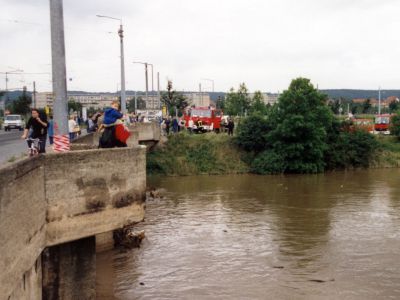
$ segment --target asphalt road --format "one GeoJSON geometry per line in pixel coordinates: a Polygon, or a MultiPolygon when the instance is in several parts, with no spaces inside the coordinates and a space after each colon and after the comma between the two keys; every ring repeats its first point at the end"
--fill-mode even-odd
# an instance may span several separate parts
{"type": "Polygon", "coordinates": [[[14,130],[5,132],[3,128],[0,132],[0,165],[6,162],[14,157],[18,158],[27,153],[28,149],[26,141],[22,140],[21,137],[24,131],[14,130]]]}

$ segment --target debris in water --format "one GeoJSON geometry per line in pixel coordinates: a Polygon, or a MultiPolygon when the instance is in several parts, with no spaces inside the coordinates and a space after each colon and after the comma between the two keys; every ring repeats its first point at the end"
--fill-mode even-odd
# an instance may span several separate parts
{"type": "Polygon", "coordinates": [[[284,269],[284,266],[273,266],[273,268],[278,269],[284,269]]]}
{"type": "Polygon", "coordinates": [[[129,249],[136,248],[140,248],[141,243],[142,241],[145,237],[145,232],[144,230],[140,231],[134,231],[133,227],[132,226],[128,226],[118,230],[115,230],[113,235],[114,237],[114,241],[115,245],[120,246],[122,246],[129,249]]]}
{"type": "Polygon", "coordinates": [[[335,281],[335,279],[324,280],[320,279],[311,279],[307,281],[319,283],[323,283],[335,281]]]}
{"type": "Polygon", "coordinates": [[[146,283],[140,282],[140,285],[144,286],[145,284],[146,283]]]}
{"type": "Polygon", "coordinates": [[[164,194],[166,190],[164,189],[157,189],[153,187],[148,187],[146,191],[146,198],[149,200],[161,199],[165,196],[162,194],[164,194]]]}

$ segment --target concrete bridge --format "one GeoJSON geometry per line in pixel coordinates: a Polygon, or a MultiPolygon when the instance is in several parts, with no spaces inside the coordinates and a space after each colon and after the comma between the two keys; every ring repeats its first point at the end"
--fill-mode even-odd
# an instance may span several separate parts
{"type": "MultiPolygon", "coordinates": [[[[128,140],[128,146],[132,147],[140,144],[144,145],[151,146],[157,143],[161,140],[161,129],[158,123],[134,123],[129,126],[131,136],[128,140]]],[[[73,149],[77,150],[82,149],[97,148],[99,143],[100,134],[96,132],[97,133],[91,133],[84,136],[80,137],[73,141],[73,149]]]]}
{"type": "Polygon", "coordinates": [[[88,144],[74,148],[82,149],[61,154],[51,154],[23,160],[0,170],[0,299],[10,300],[17,299],[95,299],[96,251],[100,249],[104,241],[109,241],[112,231],[129,224],[142,221],[144,217],[144,201],[146,185],[146,147],[137,145],[133,147],[113,149],[94,149],[88,144]]]}

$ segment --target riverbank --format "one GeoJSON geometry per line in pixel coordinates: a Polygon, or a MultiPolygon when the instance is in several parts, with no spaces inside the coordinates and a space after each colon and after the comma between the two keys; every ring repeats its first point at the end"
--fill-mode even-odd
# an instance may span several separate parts
{"type": "Polygon", "coordinates": [[[245,153],[236,146],[233,139],[225,134],[195,134],[191,135],[185,132],[178,134],[169,136],[168,141],[160,146],[156,147],[154,151],[150,152],[147,157],[147,174],[152,175],[183,176],[194,175],[202,175],[209,174],[214,175],[247,173],[251,170],[245,162],[245,153]]]}
{"type": "Polygon", "coordinates": [[[386,136],[382,135],[376,137],[379,143],[380,147],[377,151],[377,156],[375,160],[371,163],[371,168],[396,168],[400,167],[400,141],[396,137],[390,136],[386,136]]]}
{"type": "MultiPolygon", "coordinates": [[[[170,136],[167,142],[157,147],[147,155],[147,171],[148,175],[182,176],[196,175],[212,175],[239,174],[250,173],[249,154],[238,147],[234,142],[234,138],[223,134],[199,134],[190,135],[185,132],[179,134],[170,136]]],[[[370,164],[370,168],[395,168],[400,167],[400,142],[395,137],[387,136],[377,136],[376,138],[379,144],[375,157],[370,164]]]]}

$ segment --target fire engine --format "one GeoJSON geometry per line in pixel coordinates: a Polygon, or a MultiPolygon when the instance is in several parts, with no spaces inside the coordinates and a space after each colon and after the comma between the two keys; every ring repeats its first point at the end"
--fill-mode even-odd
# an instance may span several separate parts
{"type": "Polygon", "coordinates": [[[214,131],[219,132],[221,127],[221,120],[223,114],[221,110],[210,107],[193,107],[189,109],[184,113],[185,128],[189,128],[189,121],[192,120],[193,121],[193,125],[192,129],[194,132],[198,132],[202,133],[210,131],[214,131]]]}
{"type": "Polygon", "coordinates": [[[376,132],[380,132],[386,134],[390,134],[389,127],[390,127],[391,115],[389,114],[380,114],[382,115],[377,115],[375,118],[375,123],[374,128],[376,132]]]}

